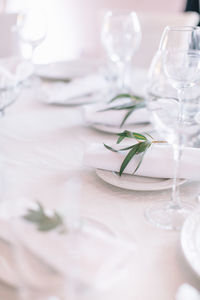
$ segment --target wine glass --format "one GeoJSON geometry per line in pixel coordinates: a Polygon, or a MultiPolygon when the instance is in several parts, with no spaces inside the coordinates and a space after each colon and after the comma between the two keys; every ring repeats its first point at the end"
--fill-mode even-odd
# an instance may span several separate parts
{"type": "MultiPolygon", "coordinates": [[[[167,26],[164,30],[161,39],[159,47],[152,61],[149,72],[150,80],[152,88],[155,85],[157,90],[156,93],[160,93],[164,89],[165,96],[171,96],[179,98],[180,102],[184,93],[183,88],[179,85],[178,90],[172,86],[170,82],[166,80],[164,72],[162,59],[163,57],[163,53],[167,51],[168,52],[168,56],[175,51],[200,50],[200,28],[197,26],[167,26]],[[177,95],[177,90],[178,92],[179,95],[177,95]],[[160,85],[160,88],[157,86],[160,85]]],[[[190,145],[195,147],[199,147],[199,137],[194,137],[196,138],[191,140],[190,145]]],[[[184,76],[182,66],[180,66],[182,76],[184,76]]],[[[178,63],[175,57],[174,58],[175,62],[178,67],[178,63]]],[[[194,90],[198,93],[197,89],[194,90]]]]}
{"type": "Polygon", "coordinates": [[[200,52],[197,50],[174,50],[164,51],[155,57],[150,69],[150,73],[147,102],[147,106],[151,112],[152,121],[159,134],[169,142],[173,146],[174,168],[174,175],[171,201],[158,203],[146,210],[146,216],[149,221],[160,227],[165,229],[176,230],[180,229],[184,220],[193,209],[192,205],[181,201],[179,193],[178,180],[177,178],[180,177],[181,165],[181,158],[184,151],[184,147],[190,140],[198,135],[200,130],[200,89],[197,84],[200,77],[200,52]]]}
{"type": "Polygon", "coordinates": [[[111,62],[115,64],[118,70],[118,86],[119,92],[123,92],[127,88],[125,84],[125,79],[127,71],[128,66],[134,54],[139,47],[141,39],[141,33],[140,24],[137,15],[134,11],[108,11],[105,16],[103,22],[101,36],[102,42],[104,47],[111,62]]]}
{"type": "MultiPolygon", "coordinates": [[[[5,109],[13,103],[16,99],[24,83],[32,74],[33,70],[31,65],[17,57],[9,57],[7,58],[1,58],[0,61],[0,116],[4,115],[5,109]]],[[[2,128],[2,123],[1,126],[2,128]]]]}
{"type": "Polygon", "coordinates": [[[14,76],[8,72],[3,68],[0,67],[0,112],[1,116],[3,116],[6,108],[14,102],[18,95],[20,90],[20,86],[19,84],[16,80],[14,76]]]}
{"type": "Polygon", "coordinates": [[[160,41],[159,48],[158,50],[163,52],[164,51],[182,50],[195,49],[199,49],[200,51],[200,35],[199,37],[200,28],[197,26],[167,26],[164,30],[160,41]]]}
{"type": "Polygon", "coordinates": [[[29,44],[31,50],[29,59],[33,64],[33,58],[35,51],[36,48],[45,40],[47,32],[47,23],[46,16],[42,9],[41,8],[34,5],[31,5],[25,12],[21,12],[18,17],[17,24],[17,30],[19,34],[19,36],[22,42],[25,46],[29,44]]]}

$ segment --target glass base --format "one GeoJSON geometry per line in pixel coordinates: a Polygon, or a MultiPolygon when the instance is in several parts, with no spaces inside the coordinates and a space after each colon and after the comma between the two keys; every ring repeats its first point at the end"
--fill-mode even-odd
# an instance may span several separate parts
{"type": "Polygon", "coordinates": [[[162,229],[169,230],[180,230],[185,220],[189,214],[193,211],[194,207],[191,205],[187,203],[183,203],[182,202],[180,206],[176,205],[173,205],[172,203],[162,201],[149,208],[145,211],[145,216],[148,221],[158,227],[162,229]]]}

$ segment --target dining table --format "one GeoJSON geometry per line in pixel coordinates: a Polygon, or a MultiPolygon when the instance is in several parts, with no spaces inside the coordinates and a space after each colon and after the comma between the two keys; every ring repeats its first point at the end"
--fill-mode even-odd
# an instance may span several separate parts
{"type": "MultiPolygon", "coordinates": [[[[0,121],[1,172],[0,176],[1,212],[3,216],[5,207],[9,214],[22,198],[39,201],[48,208],[58,208],[66,199],[71,207],[76,200],[79,214],[83,217],[88,219],[122,239],[134,244],[134,252],[129,260],[127,276],[114,284],[100,296],[105,300],[118,299],[134,300],[174,300],[178,289],[183,283],[187,283],[198,289],[200,285],[200,279],[188,263],[183,253],[180,238],[180,231],[163,230],[149,223],[145,217],[145,210],[153,204],[161,200],[169,200],[171,195],[171,189],[155,190],[130,190],[110,185],[98,177],[94,169],[84,165],[83,157],[87,147],[93,143],[106,144],[116,143],[116,135],[94,129],[86,123],[83,117],[82,106],[76,105],[54,105],[46,103],[39,94],[37,85],[41,83],[30,80],[21,91],[15,102],[7,108],[0,121]],[[75,196],[68,192],[67,184],[71,180],[77,180],[80,185],[79,194],[75,196]]],[[[5,242],[6,222],[12,222],[12,218],[0,218],[1,227],[0,234],[4,234],[4,239],[0,239],[0,300],[12,300],[17,299],[17,291],[13,283],[13,276],[17,276],[14,262],[5,242]]],[[[188,180],[180,186],[181,199],[198,207],[199,203],[197,195],[200,191],[200,182],[188,180]]]]}

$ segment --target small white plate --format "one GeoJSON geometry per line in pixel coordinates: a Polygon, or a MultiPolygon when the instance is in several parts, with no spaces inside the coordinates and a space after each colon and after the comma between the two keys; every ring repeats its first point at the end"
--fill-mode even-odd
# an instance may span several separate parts
{"type": "Polygon", "coordinates": [[[105,132],[108,133],[116,134],[125,130],[134,131],[140,133],[149,132],[153,130],[153,128],[152,124],[147,124],[143,125],[141,124],[137,124],[125,125],[121,127],[106,125],[107,124],[93,123],[89,123],[89,126],[99,131],[105,132]]]}
{"type": "Polygon", "coordinates": [[[67,80],[76,79],[74,78],[85,76],[92,72],[100,66],[100,62],[99,62],[95,60],[90,60],[86,59],[88,60],[79,60],[65,61],[61,61],[49,64],[39,65],[36,66],[35,74],[44,79],[55,80],[67,80]]]}
{"type": "MultiPolygon", "coordinates": [[[[163,178],[157,178],[147,177],[132,175],[124,174],[120,177],[117,173],[106,170],[98,169],[96,169],[96,173],[101,179],[110,184],[124,189],[142,191],[154,191],[168,189],[172,187],[173,183],[173,179],[163,178]]],[[[178,181],[178,185],[180,185],[186,182],[186,179],[179,179],[178,181]]]]}
{"type": "Polygon", "coordinates": [[[186,259],[190,266],[199,277],[200,277],[200,210],[198,209],[187,218],[182,228],[181,235],[181,244],[184,255],[186,259]]]}

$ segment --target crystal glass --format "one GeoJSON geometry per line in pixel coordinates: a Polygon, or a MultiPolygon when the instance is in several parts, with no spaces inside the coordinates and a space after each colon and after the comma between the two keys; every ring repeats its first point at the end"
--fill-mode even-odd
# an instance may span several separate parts
{"type": "MultiPolygon", "coordinates": [[[[73,230],[66,226],[65,220],[62,215],[63,226],[45,231],[39,230],[36,223],[29,221],[22,216],[13,219],[12,226],[15,239],[13,241],[13,249],[16,260],[16,269],[18,274],[21,299],[26,300],[32,299],[43,300],[48,300],[52,299],[61,300],[71,299],[82,300],[90,300],[94,299],[104,291],[110,288],[112,284],[121,278],[127,268],[129,260],[133,254],[134,248],[129,244],[116,238],[101,232],[97,234],[96,230],[89,230],[83,227],[77,228],[73,230]]],[[[55,212],[51,210],[44,210],[48,216],[53,216],[55,212]]],[[[29,209],[33,210],[37,209],[37,205],[32,203],[29,209]]]]}
{"type": "Polygon", "coordinates": [[[9,119],[9,117],[3,117],[7,108],[15,102],[20,94],[27,81],[33,73],[33,67],[29,62],[25,61],[18,57],[9,57],[7,58],[1,58],[0,61],[0,118],[0,136],[8,136],[16,138],[16,135],[13,130],[9,128],[12,123],[9,119]]]}
{"type": "Polygon", "coordinates": [[[200,50],[200,39],[199,34],[200,28],[197,26],[167,26],[164,30],[161,39],[158,51],[174,51],[180,50],[185,51],[191,49],[195,49],[200,50]]]}
{"type": "Polygon", "coordinates": [[[125,78],[127,71],[129,65],[135,53],[138,49],[140,44],[141,38],[141,33],[140,24],[136,13],[132,11],[108,11],[105,16],[103,21],[101,37],[102,39],[102,43],[105,49],[109,59],[115,64],[118,70],[118,88],[120,92],[126,90],[125,82],[125,78]]]}
{"type": "Polygon", "coordinates": [[[0,59],[0,112],[2,116],[4,113],[6,108],[14,102],[19,94],[21,87],[22,86],[25,79],[30,75],[31,71],[27,65],[18,59],[13,57],[13,58],[0,59]]]}
{"type": "Polygon", "coordinates": [[[33,56],[36,48],[45,40],[47,32],[47,21],[46,16],[42,9],[34,4],[30,6],[29,6],[26,11],[20,13],[18,17],[17,24],[17,30],[19,34],[19,36],[24,45],[29,45],[31,52],[29,59],[32,63],[33,61],[33,56]]]}
{"type": "Polygon", "coordinates": [[[166,229],[172,229],[179,230],[184,220],[193,208],[191,204],[181,202],[177,179],[179,176],[182,153],[185,145],[188,145],[191,139],[195,138],[199,135],[200,127],[200,89],[197,84],[200,77],[200,54],[198,50],[177,50],[173,49],[168,51],[159,51],[155,56],[150,69],[149,76],[149,83],[147,97],[147,106],[151,113],[152,121],[157,132],[167,141],[173,146],[174,162],[174,178],[172,192],[171,201],[158,203],[146,210],[146,218],[157,226],[166,229]]]}

